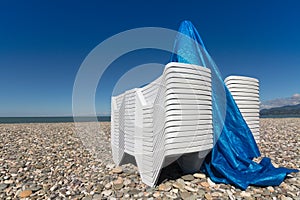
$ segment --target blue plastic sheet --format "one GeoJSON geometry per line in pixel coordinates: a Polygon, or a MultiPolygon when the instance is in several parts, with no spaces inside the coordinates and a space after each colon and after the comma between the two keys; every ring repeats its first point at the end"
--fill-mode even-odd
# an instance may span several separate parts
{"type": "Polygon", "coordinates": [[[210,68],[212,75],[212,92],[213,112],[214,144],[212,151],[207,157],[201,169],[208,174],[214,182],[232,184],[242,189],[246,189],[249,185],[264,186],[275,186],[280,184],[289,173],[299,171],[295,169],[279,168],[275,168],[272,164],[269,158],[263,158],[259,164],[253,161],[253,157],[259,157],[260,153],[254,138],[247,124],[243,118],[230,92],[224,83],[218,68],[206,50],[201,38],[194,26],[188,21],[183,21],[179,29],[179,33],[176,39],[174,47],[174,52],[170,61],[193,64],[210,68]]]}

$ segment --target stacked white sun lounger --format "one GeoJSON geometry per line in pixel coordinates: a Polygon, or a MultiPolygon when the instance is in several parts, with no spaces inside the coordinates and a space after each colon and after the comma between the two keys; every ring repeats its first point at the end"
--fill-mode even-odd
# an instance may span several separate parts
{"type": "Polygon", "coordinates": [[[171,163],[177,160],[180,165],[183,169],[188,171],[199,170],[203,160],[212,147],[213,143],[212,110],[211,85],[211,74],[209,69],[194,65],[173,62],[166,65],[162,76],[144,87],[130,90],[118,96],[112,97],[112,115],[111,138],[113,160],[118,165],[128,162],[136,162],[143,182],[152,187],[157,182],[161,169],[171,163]]]}
{"type": "Polygon", "coordinates": [[[229,76],[224,81],[232,95],[241,113],[253,134],[256,141],[257,142],[259,142],[259,103],[260,105],[259,96],[259,82],[257,79],[243,76],[229,76]]]}

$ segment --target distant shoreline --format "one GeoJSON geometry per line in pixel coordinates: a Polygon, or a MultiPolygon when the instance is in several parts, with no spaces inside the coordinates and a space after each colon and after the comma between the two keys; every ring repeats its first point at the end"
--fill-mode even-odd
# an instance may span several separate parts
{"type": "MultiPolygon", "coordinates": [[[[74,122],[74,118],[72,117],[0,117],[0,124],[10,124],[29,123],[61,123],[74,122]]],[[[76,117],[76,122],[94,122],[96,121],[94,117],[78,117],[77,119],[76,117]]],[[[110,116],[99,116],[97,117],[99,122],[110,122],[111,118],[110,116]]]]}
{"type": "MultiPolygon", "coordinates": [[[[63,123],[74,122],[74,118],[72,117],[0,117],[0,124],[9,124],[28,123],[63,123]]],[[[264,116],[260,116],[260,118],[300,118],[300,115],[293,115],[287,116],[289,115],[262,115],[264,116]]],[[[79,117],[81,118],[76,118],[76,121],[79,122],[95,122],[95,119],[92,117],[79,117]]],[[[97,117],[99,122],[109,122],[111,121],[111,117],[109,116],[99,116],[97,117]]]]}
{"type": "Polygon", "coordinates": [[[300,115],[260,115],[260,118],[300,118],[300,115]]]}

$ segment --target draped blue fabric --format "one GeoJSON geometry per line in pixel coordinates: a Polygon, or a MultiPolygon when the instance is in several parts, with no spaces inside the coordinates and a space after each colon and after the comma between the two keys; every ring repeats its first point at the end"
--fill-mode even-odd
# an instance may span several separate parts
{"type": "Polygon", "coordinates": [[[242,116],[230,92],[224,83],[218,68],[206,50],[201,38],[194,26],[188,21],[183,21],[180,27],[174,46],[174,50],[171,59],[172,62],[179,62],[193,64],[206,67],[210,69],[212,74],[212,91],[214,140],[214,146],[211,153],[207,157],[205,162],[202,167],[202,170],[209,175],[214,182],[232,184],[242,189],[246,189],[249,185],[266,186],[272,186],[279,185],[284,179],[288,173],[295,172],[299,170],[283,168],[275,168],[272,164],[269,158],[263,158],[260,163],[256,163],[252,159],[260,156],[259,150],[251,131],[242,116]]]}

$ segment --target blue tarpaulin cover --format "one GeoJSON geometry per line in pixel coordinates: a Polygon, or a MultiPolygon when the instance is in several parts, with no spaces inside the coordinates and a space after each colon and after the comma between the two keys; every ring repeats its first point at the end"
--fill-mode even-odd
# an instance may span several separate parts
{"type": "Polygon", "coordinates": [[[269,158],[263,158],[260,163],[253,162],[253,158],[261,156],[259,150],[251,131],[242,116],[230,92],[224,83],[218,68],[206,50],[201,38],[192,23],[187,20],[181,23],[174,46],[174,50],[171,59],[172,62],[179,62],[193,64],[206,67],[210,69],[212,74],[212,90],[213,112],[214,144],[212,151],[207,157],[205,162],[202,167],[202,170],[209,175],[214,182],[232,184],[242,189],[246,189],[249,185],[264,186],[274,186],[279,185],[289,173],[299,171],[295,169],[279,168],[275,168],[272,164],[269,158]]]}

